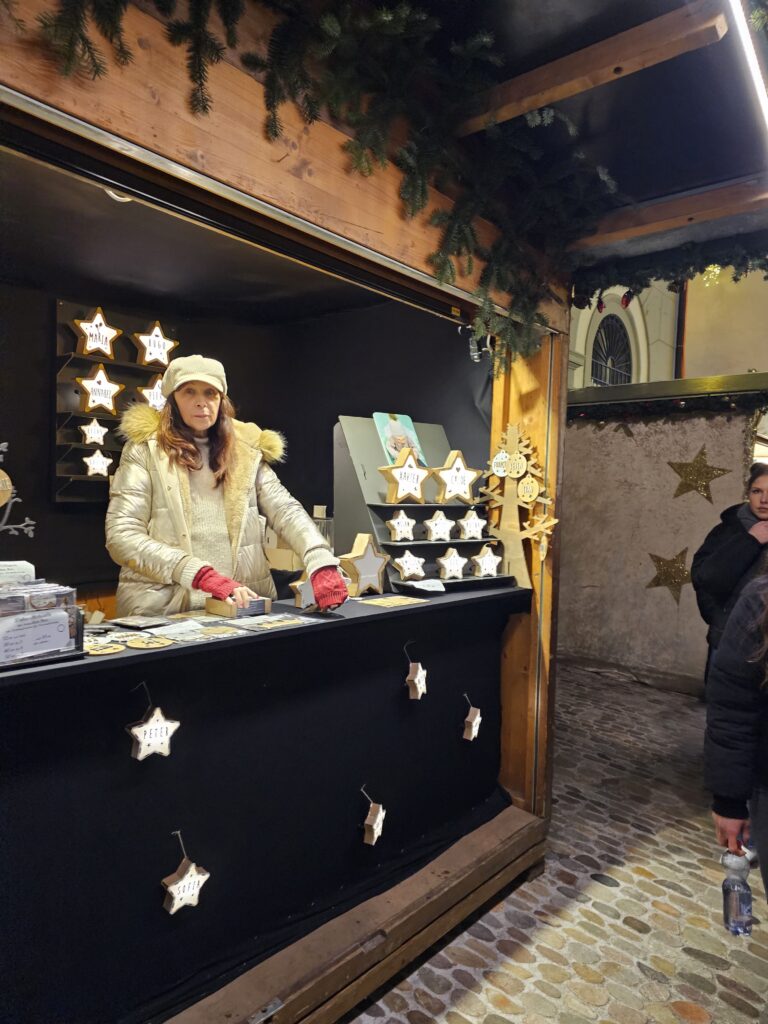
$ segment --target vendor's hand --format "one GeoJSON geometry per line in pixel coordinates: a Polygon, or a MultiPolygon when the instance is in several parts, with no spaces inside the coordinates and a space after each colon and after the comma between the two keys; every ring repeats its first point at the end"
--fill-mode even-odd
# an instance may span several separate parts
{"type": "Polygon", "coordinates": [[[752,536],[762,544],[768,544],[768,520],[761,520],[752,526],[748,532],[752,536]]]}
{"type": "Polygon", "coordinates": [[[235,593],[236,589],[247,590],[242,584],[217,572],[210,566],[204,566],[196,575],[192,583],[193,589],[198,589],[212,595],[215,599],[225,600],[235,593]]]}
{"type": "Polygon", "coordinates": [[[226,599],[229,604],[234,604],[238,607],[247,607],[252,600],[258,600],[259,596],[246,586],[237,584],[230,597],[226,599]]]}
{"type": "Polygon", "coordinates": [[[743,847],[750,840],[750,819],[739,819],[725,818],[712,811],[712,816],[715,827],[717,845],[726,847],[730,852],[741,855],[743,851],[743,847]]]}
{"type": "Polygon", "coordinates": [[[320,611],[330,611],[344,603],[348,598],[348,591],[344,580],[337,568],[329,566],[318,569],[311,575],[310,580],[316,602],[320,611]]]}

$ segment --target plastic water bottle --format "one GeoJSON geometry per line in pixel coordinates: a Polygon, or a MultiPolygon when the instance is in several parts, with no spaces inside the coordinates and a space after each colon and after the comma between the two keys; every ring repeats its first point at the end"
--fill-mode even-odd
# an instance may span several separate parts
{"type": "Polygon", "coordinates": [[[724,924],[727,930],[735,935],[752,934],[752,894],[747,879],[750,867],[749,859],[744,855],[739,855],[726,851],[721,858],[721,862],[727,872],[722,884],[724,924]]]}

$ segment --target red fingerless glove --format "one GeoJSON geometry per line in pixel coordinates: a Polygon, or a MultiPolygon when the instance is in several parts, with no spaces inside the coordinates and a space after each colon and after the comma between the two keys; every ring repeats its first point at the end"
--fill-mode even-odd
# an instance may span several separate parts
{"type": "Polygon", "coordinates": [[[346,601],[348,597],[346,585],[337,568],[328,566],[318,569],[310,577],[313,593],[319,610],[323,611],[340,605],[346,601]]]}
{"type": "Polygon", "coordinates": [[[224,600],[232,594],[235,588],[242,585],[235,581],[222,575],[209,566],[205,566],[197,572],[192,582],[192,587],[210,594],[217,599],[224,600]]]}

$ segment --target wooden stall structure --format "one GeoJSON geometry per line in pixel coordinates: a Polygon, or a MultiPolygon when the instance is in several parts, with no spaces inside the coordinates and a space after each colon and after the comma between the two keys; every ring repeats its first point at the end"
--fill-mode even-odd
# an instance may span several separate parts
{"type": "MultiPolygon", "coordinates": [[[[0,112],[7,125],[66,146],[113,169],[121,190],[127,177],[262,229],[285,246],[296,243],[339,276],[356,279],[463,323],[471,314],[477,274],[459,278],[452,287],[437,286],[427,261],[437,235],[424,216],[408,222],[400,212],[395,168],[364,178],[348,174],[341,131],[322,121],[307,129],[296,112],[287,111],[284,137],[273,145],[240,127],[264,117],[263,86],[228,60],[211,69],[217,113],[204,120],[187,111],[185,71],[156,17],[132,6],[126,14],[127,38],[135,54],[134,62],[91,84],[64,78],[40,59],[31,59],[24,38],[5,31],[0,38],[0,112]]],[[[556,623],[557,543],[544,560],[531,559],[532,601],[530,614],[514,614],[504,638],[500,677],[502,714],[500,782],[515,803],[399,885],[317,929],[172,1019],[179,1024],[220,1021],[330,1022],[349,1009],[508,884],[535,870],[542,861],[549,814],[551,727],[554,669],[551,661],[556,623]]],[[[541,350],[532,360],[518,360],[494,383],[490,458],[508,423],[518,424],[533,443],[551,495],[557,495],[567,364],[567,305],[553,302],[541,350]]],[[[36,0],[24,3],[24,19],[33,20],[43,7],[36,0]]],[[[450,206],[450,199],[433,192],[429,208],[450,206]]]]}

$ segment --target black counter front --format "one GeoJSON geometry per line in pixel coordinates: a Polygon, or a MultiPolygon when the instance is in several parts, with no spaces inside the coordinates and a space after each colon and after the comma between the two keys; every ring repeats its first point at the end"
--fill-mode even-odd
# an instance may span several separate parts
{"type": "Polygon", "coordinates": [[[4,1024],[132,1024],[163,1019],[322,922],[396,883],[508,805],[497,783],[500,754],[499,668],[501,635],[510,613],[528,610],[530,591],[502,588],[437,597],[422,605],[388,609],[351,602],[322,625],[55,665],[0,673],[0,794],[3,818],[0,834],[2,988],[0,1018],[4,1024]],[[167,716],[180,721],[169,756],[134,760],[125,727],[143,716],[147,702],[141,681],[167,716]],[[181,829],[189,858],[211,873],[196,908],[184,907],[173,916],[164,911],[161,879],[175,870],[181,858],[174,830],[181,829]],[[369,807],[361,786],[387,810],[382,836],[375,846],[364,845],[362,825],[369,807]],[[406,645],[409,656],[427,668],[427,693],[421,701],[408,700],[406,645]],[[483,716],[475,742],[462,739],[467,694],[483,716]]]}

